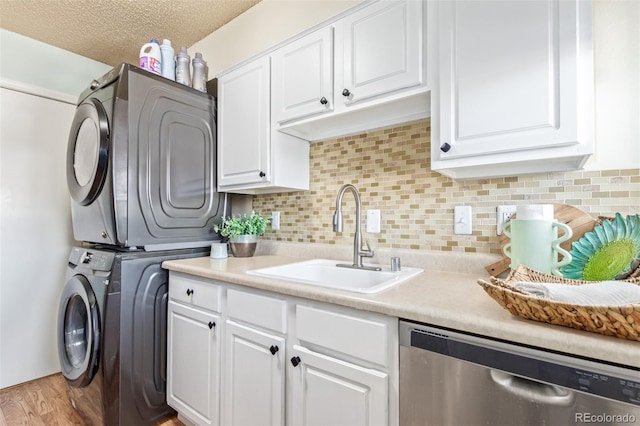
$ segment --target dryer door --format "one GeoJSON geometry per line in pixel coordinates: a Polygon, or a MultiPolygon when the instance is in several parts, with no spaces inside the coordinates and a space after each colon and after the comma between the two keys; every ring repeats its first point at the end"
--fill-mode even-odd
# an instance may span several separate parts
{"type": "Polygon", "coordinates": [[[102,105],[98,100],[92,98],[82,102],[77,109],[71,127],[67,150],[67,183],[71,196],[76,203],[85,206],[91,204],[100,193],[107,174],[110,135],[107,115],[102,105]]]}
{"type": "Polygon", "coordinates": [[[75,387],[84,387],[90,383],[98,370],[100,353],[100,338],[101,334],[99,310],[96,297],[87,278],[82,275],[75,275],[66,282],[61,299],[58,317],[58,352],[62,372],[68,383],[75,387]]]}

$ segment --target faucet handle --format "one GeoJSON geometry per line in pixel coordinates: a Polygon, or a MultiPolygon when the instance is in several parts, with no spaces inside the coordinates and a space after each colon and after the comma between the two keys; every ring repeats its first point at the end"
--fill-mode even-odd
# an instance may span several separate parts
{"type": "Polygon", "coordinates": [[[364,243],[366,245],[366,249],[361,248],[360,251],[360,256],[365,257],[372,257],[374,256],[374,252],[371,248],[368,242],[368,241],[365,240],[364,243]]]}

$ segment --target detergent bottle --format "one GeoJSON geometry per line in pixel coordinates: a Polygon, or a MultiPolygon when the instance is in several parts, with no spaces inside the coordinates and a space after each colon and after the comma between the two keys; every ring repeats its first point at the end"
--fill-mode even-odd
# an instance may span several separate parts
{"type": "Polygon", "coordinates": [[[143,45],[140,51],[140,68],[141,68],[159,75],[161,75],[161,52],[159,44],[157,40],[154,39],[149,42],[143,45]]]}
{"type": "Polygon", "coordinates": [[[176,57],[176,80],[177,82],[190,87],[191,85],[190,62],[190,58],[187,51],[186,47],[181,47],[176,57]]]}
{"type": "Polygon", "coordinates": [[[193,65],[193,74],[192,87],[197,90],[204,92],[208,91],[206,90],[206,64],[203,58],[201,53],[196,53],[192,63],[193,65]]]}
{"type": "Polygon", "coordinates": [[[163,39],[162,45],[160,46],[161,56],[161,64],[162,76],[171,80],[175,81],[175,67],[174,50],[171,44],[171,41],[167,39],[163,39]]]}

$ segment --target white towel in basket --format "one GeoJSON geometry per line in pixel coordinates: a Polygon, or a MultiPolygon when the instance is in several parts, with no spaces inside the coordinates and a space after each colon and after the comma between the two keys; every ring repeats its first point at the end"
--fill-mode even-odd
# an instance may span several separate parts
{"type": "Polygon", "coordinates": [[[579,285],[575,285],[552,283],[516,282],[513,286],[517,289],[538,297],[564,303],[579,305],[598,306],[622,306],[636,303],[640,303],[640,286],[631,283],[620,281],[604,281],[579,285]]]}

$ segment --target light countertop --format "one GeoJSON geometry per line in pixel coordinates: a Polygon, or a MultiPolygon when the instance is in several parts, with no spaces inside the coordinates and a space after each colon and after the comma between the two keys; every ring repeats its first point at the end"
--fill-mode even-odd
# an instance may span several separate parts
{"type": "Polygon", "coordinates": [[[370,295],[331,289],[255,276],[246,274],[248,270],[302,261],[303,258],[279,255],[258,255],[248,258],[212,259],[208,257],[165,261],[163,267],[170,270],[293,296],[331,303],[467,332],[613,363],[640,368],[640,342],[627,340],[524,319],[512,315],[491,299],[477,283],[478,278],[487,279],[487,274],[448,272],[426,269],[423,273],[388,290],[370,295]]]}

